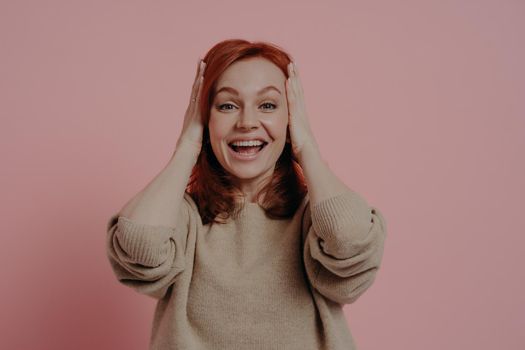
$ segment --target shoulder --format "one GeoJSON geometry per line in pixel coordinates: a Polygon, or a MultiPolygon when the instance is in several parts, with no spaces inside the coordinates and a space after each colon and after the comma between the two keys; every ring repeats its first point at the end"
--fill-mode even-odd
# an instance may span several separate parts
{"type": "Polygon", "coordinates": [[[198,207],[196,203],[191,194],[184,192],[183,199],[181,206],[179,210],[178,216],[181,221],[190,223],[191,221],[195,221],[202,224],[202,219],[199,212],[198,207]]]}
{"type": "Polygon", "coordinates": [[[191,210],[196,211],[198,212],[198,208],[195,201],[192,196],[192,195],[187,192],[184,192],[183,199],[183,204],[186,206],[187,210],[191,210]]]}
{"type": "Polygon", "coordinates": [[[310,199],[309,194],[310,193],[306,192],[302,200],[300,205],[299,205],[295,214],[295,216],[298,216],[300,220],[301,224],[301,231],[303,235],[308,231],[308,229],[311,225],[311,216],[310,199]]]}

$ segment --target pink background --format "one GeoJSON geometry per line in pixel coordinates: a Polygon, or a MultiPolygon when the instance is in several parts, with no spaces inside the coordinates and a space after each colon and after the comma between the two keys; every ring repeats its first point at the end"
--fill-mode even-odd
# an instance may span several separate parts
{"type": "Polygon", "coordinates": [[[0,349],[146,349],[155,301],[117,283],[105,254],[105,226],[108,218],[162,169],[172,152],[182,124],[197,61],[215,42],[233,37],[274,42],[292,53],[301,74],[309,116],[321,151],[337,175],[384,213],[389,227],[382,267],[373,286],[355,303],[344,308],[359,349],[525,349],[524,217],[525,83],[525,4],[520,1],[412,1],[353,1],[295,2],[197,1],[191,5],[173,1],[3,1],[0,5],[0,85],[3,224],[0,251],[3,269],[0,304],[0,349]]]}

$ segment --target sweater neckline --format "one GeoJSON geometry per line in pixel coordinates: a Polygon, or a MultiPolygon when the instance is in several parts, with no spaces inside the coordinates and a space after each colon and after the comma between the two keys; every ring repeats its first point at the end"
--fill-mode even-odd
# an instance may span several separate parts
{"type": "Polygon", "coordinates": [[[263,207],[258,203],[249,202],[245,202],[247,203],[244,203],[240,211],[242,213],[247,214],[245,213],[250,213],[264,211],[263,207]]]}
{"type": "Polygon", "coordinates": [[[253,202],[248,202],[243,205],[243,209],[253,209],[262,208],[259,203],[253,202]]]}

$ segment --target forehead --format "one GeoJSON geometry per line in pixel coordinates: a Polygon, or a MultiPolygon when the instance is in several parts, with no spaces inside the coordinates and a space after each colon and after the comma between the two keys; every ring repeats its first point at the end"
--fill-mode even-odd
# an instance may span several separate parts
{"type": "Polygon", "coordinates": [[[226,69],[218,78],[216,87],[216,91],[225,86],[232,87],[241,93],[246,95],[255,94],[261,89],[269,85],[274,85],[280,89],[284,86],[284,81],[286,77],[279,67],[272,62],[264,58],[257,57],[240,60],[235,62],[226,69]]]}

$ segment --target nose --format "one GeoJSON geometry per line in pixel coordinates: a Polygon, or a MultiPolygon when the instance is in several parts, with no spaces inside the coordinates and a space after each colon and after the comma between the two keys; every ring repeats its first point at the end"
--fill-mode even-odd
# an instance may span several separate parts
{"type": "Polygon", "coordinates": [[[239,117],[236,124],[236,127],[240,129],[250,129],[257,128],[259,124],[257,117],[254,113],[246,112],[244,111],[239,114],[239,117]]]}

